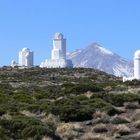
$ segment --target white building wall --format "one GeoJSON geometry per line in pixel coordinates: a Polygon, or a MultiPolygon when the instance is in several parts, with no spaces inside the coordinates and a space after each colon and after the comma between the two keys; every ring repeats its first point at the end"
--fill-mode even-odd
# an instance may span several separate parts
{"type": "Polygon", "coordinates": [[[46,60],[46,61],[41,63],[40,67],[44,68],[42,67],[51,68],[67,68],[65,67],[72,68],[73,67],[72,62],[69,60],[60,59],[58,60],[53,60],[49,59],[51,60],[46,60]]]}
{"type": "Polygon", "coordinates": [[[134,77],[135,79],[140,80],[140,58],[135,58],[134,63],[134,77]]]}
{"type": "Polygon", "coordinates": [[[130,81],[131,81],[135,79],[134,77],[123,77],[123,82],[130,81]]]}
{"type": "Polygon", "coordinates": [[[123,82],[127,81],[131,81],[135,79],[140,80],[140,50],[137,50],[134,55],[134,73],[133,77],[123,77],[123,82]]]}
{"type": "Polygon", "coordinates": [[[64,37],[62,35],[59,39],[56,35],[54,39],[53,38],[53,43],[52,56],[52,60],[59,59],[66,59],[66,39],[62,38],[64,37]]]}
{"type": "Polygon", "coordinates": [[[22,52],[20,50],[19,55],[19,66],[23,64],[22,61],[22,52]]]}
{"type": "Polygon", "coordinates": [[[23,48],[19,53],[19,66],[22,66],[25,67],[23,66],[28,67],[32,67],[33,65],[33,52],[26,48],[23,48]]]}
{"type": "Polygon", "coordinates": [[[47,60],[44,61],[46,62],[42,62],[40,66],[40,67],[53,68],[60,68],[73,67],[72,62],[72,61],[66,59],[66,39],[64,39],[62,34],[60,33],[56,33],[53,40],[53,46],[51,55],[51,59],[47,60]]]}

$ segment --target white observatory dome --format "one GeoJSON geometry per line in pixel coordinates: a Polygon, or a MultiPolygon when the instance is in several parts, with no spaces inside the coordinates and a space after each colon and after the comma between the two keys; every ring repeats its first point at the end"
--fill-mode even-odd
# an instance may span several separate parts
{"type": "Polygon", "coordinates": [[[11,63],[13,64],[16,64],[16,61],[14,60],[13,59],[11,63]]]}
{"type": "Polygon", "coordinates": [[[61,33],[55,33],[55,34],[54,38],[57,39],[63,39],[63,34],[61,33]]]}
{"type": "Polygon", "coordinates": [[[135,53],[134,57],[136,58],[140,58],[140,50],[137,50],[135,53]]]}
{"type": "Polygon", "coordinates": [[[28,52],[31,51],[27,48],[23,48],[22,51],[24,52],[28,52]]]}

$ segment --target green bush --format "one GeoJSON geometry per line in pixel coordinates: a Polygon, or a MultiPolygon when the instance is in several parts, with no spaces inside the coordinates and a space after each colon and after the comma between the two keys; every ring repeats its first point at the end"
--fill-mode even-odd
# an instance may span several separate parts
{"type": "Polygon", "coordinates": [[[4,105],[0,105],[0,116],[1,116],[7,112],[7,107],[4,105]]]}
{"type": "MultiPolygon", "coordinates": [[[[0,127],[7,132],[9,133],[7,135],[11,138],[16,139],[20,139],[31,138],[38,139],[46,135],[49,136],[53,137],[55,133],[55,128],[49,124],[44,125],[42,122],[37,119],[28,117],[20,116],[16,116],[11,119],[13,120],[0,119],[0,127]]],[[[0,136],[1,138],[1,134],[0,136]]]]}
{"type": "Polygon", "coordinates": [[[111,119],[111,123],[114,124],[121,124],[130,123],[130,119],[129,121],[127,118],[119,116],[115,116],[111,119]]]}
{"type": "Polygon", "coordinates": [[[36,92],[35,94],[34,92],[32,96],[37,100],[39,100],[45,98],[45,94],[40,92],[36,92]]]}
{"type": "Polygon", "coordinates": [[[59,115],[61,120],[68,121],[81,121],[88,120],[92,119],[92,114],[93,116],[94,111],[99,110],[108,112],[108,111],[111,107],[112,106],[101,99],[90,99],[85,96],[81,96],[83,95],[80,96],[72,97],[64,99],[63,99],[56,101],[49,105],[49,108],[48,108],[50,112],[51,113],[55,115],[59,115]]]}
{"type": "Polygon", "coordinates": [[[69,94],[67,93],[74,94],[82,94],[88,91],[95,92],[99,92],[104,91],[103,88],[100,87],[96,85],[86,84],[78,84],[66,83],[61,86],[65,89],[64,92],[65,93],[69,94]]]}
{"type": "Polygon", "coordinates": [[[136,79],[135,79],[131,81],[128,81],[124,82],[125,85],[130,86],[139,86],[140,85],[140,81],[136,79]]]}
{"type": "Polygon", "coordinates": [[[94,98],[92,99],[96,98],[100,98],[106,101],[107,102],[111,103],[112,105],[119,106],[124,106],[122,105],[126,102],[132,102],[136,101],[140,102],[140,95],[131,93],[127,93],[115,94],[101,93],[97,94],[92,94],[94,95],[90,98],[94,98]]]}
{"type": "MultiPolygon", "coordinates": [[[[0,83],[0,93],[2,93],[8,95],[13,94],[13,87],[7,82],[4,82],[0,83]]],[[[9,77],[4,77],[7,79],[9,77]]]]}
{"type": "Polygon", "coordinates": [[[32,103],[33,103],[33,101],[32,97],[27,94],[28,93],[24,93],[20,92],[22,93],[17,93],[13,95],[13,98],[18,102],[32,103]]]}
{"type": "Polygon", "coordinates": [[[0,93],[0,103],[5,103],[9,100],[9,96],[4,94],[0,93]]]}
{"type": "Polygon", "coordinates": [[[44,137],[42,136],[47,136],[45,135],[53,137],[54,133],[54,130],[47,126],[39,125],[31,125],[29,126],[24,128],[22,132],[22,137],[25,139],[29,138],[33,138],[35,140],[39,140],[40,138],[40,140],[44,137]]]}
{"type": "Polygon", "coordinates": [[[6,129],[0,128],[0,139],[3,140],[10,140],[10,138],[8,132],[7,133],[6,129]]]}

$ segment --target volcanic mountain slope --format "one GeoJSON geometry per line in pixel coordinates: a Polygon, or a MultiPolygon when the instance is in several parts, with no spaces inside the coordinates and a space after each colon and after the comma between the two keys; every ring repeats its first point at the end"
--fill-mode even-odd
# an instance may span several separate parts
{"type": "Polygon", "coordinates": [[[122,76],[132,76],[133,74],[133,62],[125,59],[115,53],[114,53],[109,50],[104,48],[100,45],[96,43],[94,43],[85,48],[77,50],[71,53],[68,53],[67,56],[68,59],[72,60],[74,67],[92,68],[100,70],[106,72],[110,74],[121,77],[122,76]]]}

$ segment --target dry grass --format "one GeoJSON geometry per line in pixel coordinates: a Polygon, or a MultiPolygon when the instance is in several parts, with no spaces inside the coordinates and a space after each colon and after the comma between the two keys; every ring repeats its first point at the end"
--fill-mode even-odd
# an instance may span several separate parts
{"type": "Polygon", "coordinates": [[[44,123],[50,123],[50,122],[54,124],[55,125],[57,125],[60,121],[59,117],[52,114],[49,114],[49,115],[42,119],[41,121],[44,123]]]}
{"type": "Polygon", "coordinates": [[[140,129],[140,120],[139,120],[135,122],[134,121],[133,125],[135,128],[140,129]]]}
{"type": "Polygon", "coordinates": [[[118,125],[113,131],[114,136],[115,135],[119,135],[118,134],[122,136],[122,135],[126,135],[130,133],[131,132],[130,128],[123,124],[124,125],[118,125]]]}
{"type": "Polygon", "coordinates": [[[93,117],[94,119],[103,117],[107,115],[105,112],[97,111],[93,114],[93,117]]]}
{"type": "Polygon", "coordinates": [[[132,117],[133,122],[134,121],[136,121],[140,120],[140,109],[137,109],[132,117]]]}
{"type": "Polygon", "coordinates": [[[115,111],[116,109],[117,114],[127,113],[126,112],[126,111],[125,107],[116,107],[114,106],[115,111]]]}
{"type": "Polygon", "coordinates": [[[41,139],[43,140],[51,140],[53,139],[46,136],[41,139]]]}
{"type": "Polygon", "coordinates": [[[5,114],[1,116],[0,119],[12,120],[12,116],[8,114],[5,114]]]}
{"type": "Polygon", "coordinates": [[[31,111],[22,110],[24,111],[20,111],[20,113],[28,117],[35,117],[36,115],[35,114],[30,112],[31,111]]]}
{"type": "Polygon", "coordinates": [[[74,123],[61,123],[63,124],[59,124],[59,126],[57,128],[56,132],[61,138],[61,139],[65,140],[72,139],[77,137],[79,133],[78,131],[82,129],[82,127],[77,123],[72,124],[74,123]]]}
{"type": "Polygon", "coordinates": [[[77,130],[83,128],[79,125],[81,124],[75,123],[60,123],[62,124],[58,124],[60,125],[58,126],[56,131],[60,133],[63,133],[68,130],[77,130]]]}
{"type": "Polygon", "coordinates": [[[87,132],[89,133],[85,133],[82,137],[81,140],[110,140],[112,139],[105,137],[107,136],[102,135],[98,135],[91,132],[87,132]]]}
{"type": "Polygon", "coordinates": [[[110,117],[104,112],[96,111],[93,115],[93,119],[92,123],[94,124],[103,123],[109,123],[110,121],[110,117]]]}
{"type": "Polygon", "coordinates": [[[140,132],[138,132],[137,137],[139,140],[140,138],[140,132]]]}
{"type": "Polygon", "coordinates": [[[84,94],[87,98],[90,98],[94,93],[89,91],[84,94]]]}

